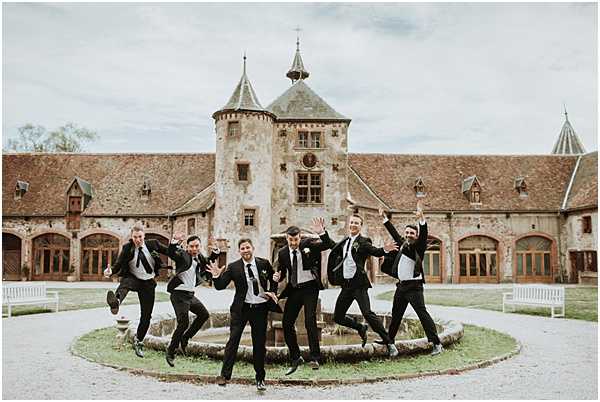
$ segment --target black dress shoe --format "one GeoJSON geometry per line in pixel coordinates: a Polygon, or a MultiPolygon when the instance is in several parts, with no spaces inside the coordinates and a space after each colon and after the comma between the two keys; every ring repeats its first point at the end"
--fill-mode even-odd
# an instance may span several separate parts
{"type": "Polygon", "coordinates": [[[259,391],[266,391],[266,386],[264,380],[257,380],[256,384],[258,392],[259,391]]]}
{"type": "Polygon", "coordinates": [[[111,290],[107,292],[107,294],[106,299],[107,303],[110,307],[110,309],[111,313],[115,315],[118,314],[119,308],[119,301],[115,294],[115,293],[111,290]]]}
{"type": "Polygon", "coordinates": [[[226,386],[228,380],[224,377],[222,376],[218,376],[217,379],[217,384],[220,386],[226,386]]]}
{"type": "Polygon", "coordinates": [[[383,345],[387,345],[387,343],[380,339],[376,340],[373,342],[376,344],[383,345]]]}
{"type": "Polygon", "coordinates": [[[367,340],[367,334],[368,326],[364,324],[363,324],[361,328],[358,330],[359,334],[362,339],[362,346],[363,348],[366,344],[367,340]]]}
{"type": "Polygon", "coordinates": [[[311,360],[308,362],[308,366],[313,370],[318,370],[320,366],[319,367],[319,362],[316,360],[311,360]]]}
{"type": "Polygon", "coordinates": [[[169,366],[174,367],[174,362],[175,358],[174,354],[169,353],[169,351],[167,351],[165,355],[166,360],[169,365],[169,366]]]}
{"type": "Polygon", "coordinates": [[[183,353],[183,355],[187,355],[187,351],[186,351],[188,344],[189,339],[185,337],[182,337],[180,344],[181,349],[183,353]]]}
{"type": "Polygon", "coordinates": [[[289,375],[293,373],[297,370],[298,366],[304,363],[304,360],[302,356],[299,357],[299,358],[292,361],[291,366],[286,372],[285,375],[289,375]]]}
{"type": "Polygon", "coordinates": [[[144,356],[143,347],[143,342],[139,341],[136,336],[135,338],[134,336],[133,347],[134,351],[137,356],[141,358],[145,357],[144,356]]]}

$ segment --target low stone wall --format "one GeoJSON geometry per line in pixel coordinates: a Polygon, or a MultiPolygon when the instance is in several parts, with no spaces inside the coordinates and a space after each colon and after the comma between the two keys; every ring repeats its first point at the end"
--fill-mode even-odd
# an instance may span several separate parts
{"type": "MultiPolygon", "coordinates": [[[[387,348],[383,345],[367,343],[364,348],[357,344],[349,345],[321,345],[321,355],[327,361],[341,361],[348,362],[387,357],[387,348]]],[[[174,313],[165,313],[154,316],[144,343],[147,348],[165,351],[170,341],[171,335],[176,326],[176,319],[174,313]]],[[[404,318],[400,330],[408,333],[412,339],[396,341],[396,345],[401,356],[431,351],[431,345],[424,336],[421,325],[417,319],[409,318],[404,318]]],[[[191,339],[186,350],[190,355],[205,356],[220,360],[223,360],[225,342],[220,343],[199,342],[191,339]]],[[[229,311],[210,312],[210,318],[203,326],[199,334],[204,333],[208,335],[223,334],[229,334],[229,311]]],[[[443,345],[449,345],[459,340],[465,334],[461,323],[454,321],[438,321],[436,325],[438,329],[438,335],[443,345]]],[[[267,346],[266,362],[280,363],[289,361],[288,347],[284,346],[267,346]]],[[[240,345],[238,349],[237,358],[252,362],[252,346],[240,345]]],[[[127,341],[132,342],[137,329],[137,321],[133,321],[129,326],[125,334],[127,341]]],[[[332,323],[332,313],[323,313],[323,318],[326,323],[332,323]]],[[[300,346],[303,357],[308,358],[309,350],[307,346],[300,346]]],[[[363,323],[364,319],[361,314],[349,314],[363,323]]],[[[380,316],[384,321],[385,327],[391,316],[389,314],[380,316]]],[[[340,327],[340,331],[346,331],[345,327],[340,327]]],[[[190,319],[194,318],[191,314],[190,319]]]]}

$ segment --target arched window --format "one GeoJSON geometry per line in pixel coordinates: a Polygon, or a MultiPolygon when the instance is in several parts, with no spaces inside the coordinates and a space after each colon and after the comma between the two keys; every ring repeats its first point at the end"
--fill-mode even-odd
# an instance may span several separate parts
{"type": "Polygon", "coordinates": [[[21,240],[19,237],[9,233],[2,233],[2,265],[3,269],[2,276],[2,280],[16,280],[20,279],[22,273],[21,270],[21,240]]]}
{"type": "Polygon", "coordinates": [[[459,242],[459,281],[463,283],[476,283],[480,282],[487,283],[498,283],[497,258],[497,249],[498,243],[494,239],[484,236],[472,236],[464,239],[459,242]]]}
{"type": "Polygon", "coordinates": [[[552,241],[546,238],[539,236],[528,236],[517,241],[516,246],[516,278],[518,282],[553,282],[553,277],[551,255],[551,251],[552,241]]]}
{"type": "Polygon", "coordinates": [[[119,238],[106,234],[92,234],[81,239],[81,280],[103,280],[103,270],[109,265],[114,265],[118,256],[119,248],[119,238]]]}
{"type": "Polygon", "coordinates": [[[33,272],[33,279],[56,280],[65,280],[70,268],[70,240],[66,237],[59,234],[48,233],[38,236],[33,241],[33,259],[34,263],[33,272]]]}

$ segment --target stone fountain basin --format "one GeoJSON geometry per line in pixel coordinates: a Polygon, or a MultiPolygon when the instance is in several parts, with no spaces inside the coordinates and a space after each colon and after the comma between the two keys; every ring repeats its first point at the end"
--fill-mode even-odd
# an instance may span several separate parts
{"type": "MultiPolygon", "coordinates": [[[[352,362],[387,357],[387,348],[383,345],[374,344],[373,341],[380,338],[377,334],[369,331],[368,343],[363,347],[355,336],[355,332],[339,326],[333,322],[332,313],[323,312],[322,316],[325,326],[323,338],[336,335],[329,335],[330,331],[337,333],[341,332],[353,343],[343,344],[327,344],[332,342],[326,339],[321,342],[321,354],[324,360],[329,361],[352,362]]],[[[201,356],[222,360],[226,343],[229,335],[229,311],[224,311],[210,312],[210,317],[195,337],[190,340],[187,349],[188,355],[201,356]]],[[[403,319],[397,338],[396,345],[401,356],[427,352],[432,349],[424,334],[419,319],[409,317],[403,319]]],[[[176,318],[174,313],[154,314],[144,345],[148,348],[165,351],[170,341],[171,335],[176,326],[176,318]]],[[[450,345],[462,338],[464,331],[462,324],[455,321],[444,321],[438,320],[436,324],[438,331],[438,335],[443,345],[450,345]]],[[[283,363],[289,361],[288,348],[284,345],[279,346],[267,346],[265,361],[269,363],[283,363]]],[[[252,362],[252,345],[248,340],[250,328],[247,324],[236,358],[252,362]]],[[[305,332],[303,321],[297,320],[296,329],[299,334],[300,351],[306,360],[309,352],[308,346],[303,345],[301,333],[305,332]]],[[[132,342],[135,334],[138,322],[132,321],[125,334],[127,341],[132,342]]],[[[391,317],[391,314],[378,315],[383,321],[385,328],[391,317]]],[[[365,322],[362,315],[358,314],[349,314],[361,322],[365,322]]],[[[270,320],[267,338],[269,343],[269,334],[273,327],[273,320],[270,320]]],[[[190,313],[190,322],[196,317],[190,313]]]]}

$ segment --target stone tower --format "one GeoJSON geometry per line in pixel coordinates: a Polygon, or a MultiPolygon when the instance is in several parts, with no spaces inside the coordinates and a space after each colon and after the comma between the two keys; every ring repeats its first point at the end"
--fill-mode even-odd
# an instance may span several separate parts
{"type": "Polygon", "coordinates": [[[292,80],[292,85],[280,96],[268,106],[267,110],[276,116],[273,135],[273,152],[272,229],[273,249],[283,242],[283,233],[288,226],[295,225],[304,230],[310,229],[312,217],[321,216],[325,218],[328,230],[333,234],[341,231],[344,227],[347,211],[348,177],[348,159],[347,138],[350,119],[337,112],[309,87],[305,82],[309,75],[303,63],[298,40],[292,66],[285,76],[292,80]]]}
{"type": "Polygon", "coordinates": [[[227,104],[213,114],[216,128],[215,189],[215,199],[214,234],[222,242],[226,240],[229,246],[227,258],[228,263],[239,258],[237,251],[237,240],[246,237],[252,239],[256,249],[255,255],[270,258],[271,208],[271,191],[273,183],[272,170],[272,148],[274,115],[262,107],[246,74],[246,58],[244,54],[243,74],[227,104]]]}

